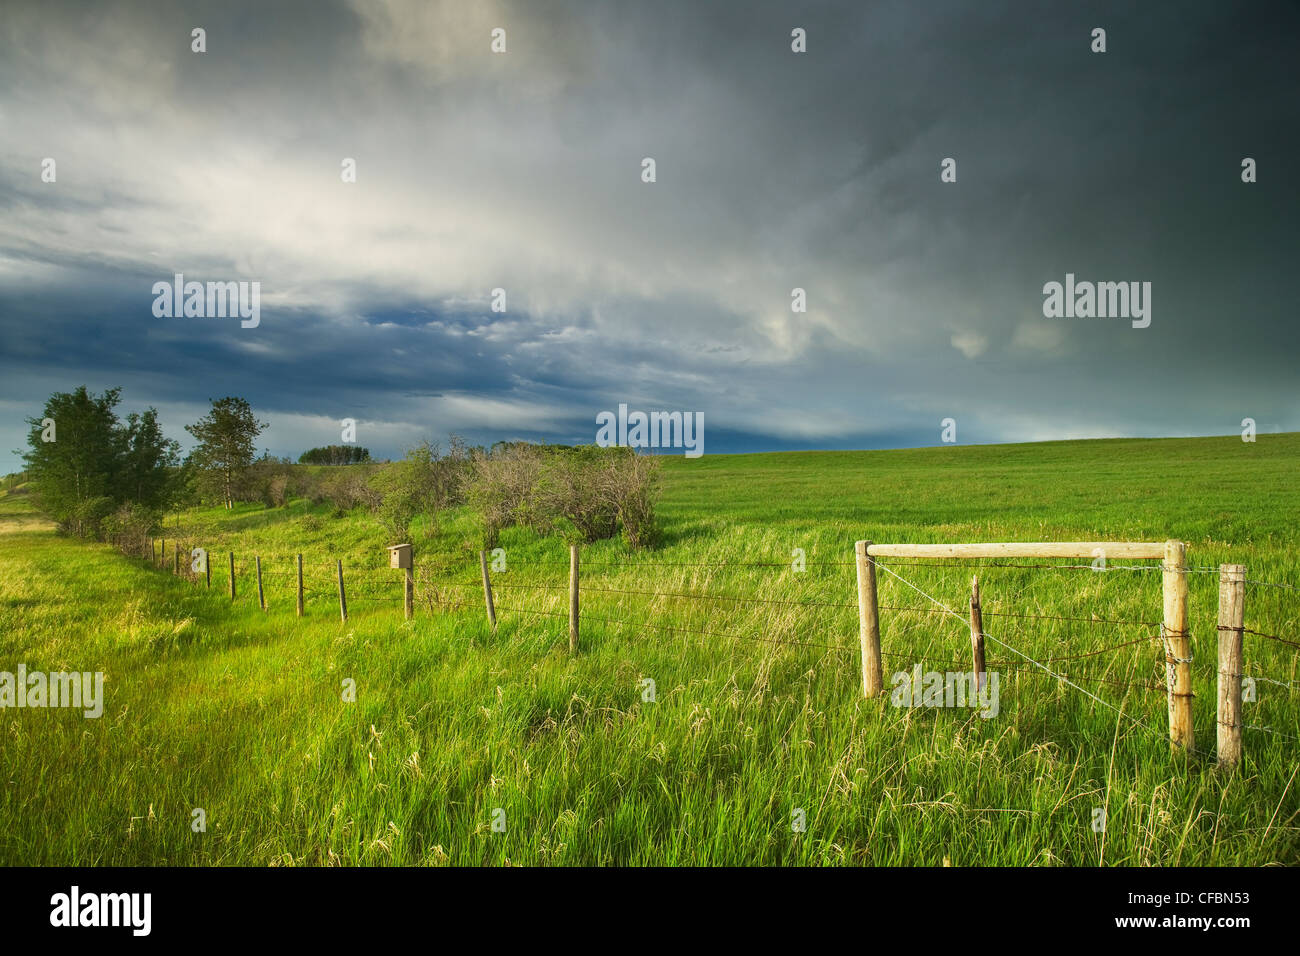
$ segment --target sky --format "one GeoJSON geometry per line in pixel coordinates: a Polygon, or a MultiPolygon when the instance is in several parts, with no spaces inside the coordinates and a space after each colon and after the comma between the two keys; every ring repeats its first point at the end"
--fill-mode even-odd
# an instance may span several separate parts
{"type": "Polygon", "coordinates": [[[1295,264],[1300,213],[1300,86],[1294,78],[1300,11],[1289,3],[843,3],[356,0],[84,3],[6,0],[0,22],[0,472],[17,470],[29,419],[53,391],[122,386],[122,412],[156,406],[168,435],[191,445],[183,428],[222,395],[244,396],[268,425],[258,445],[278,456],[340,441],[343,418],[376,457],[396,456],[420,439],[595,441],[597,414],[619,407],[702,414],[705,453],[939,445],[947,418],[958,444],[1098,437],[1234,434],[1252,417],[1261,433],[1299,430],[1295,264]],[[258,282],[261,319],[155,315],[154,283],[185,280],[258,282]],[[1150,320],[1044,315],[1045,283],[1150,282],[1150,320]]]}

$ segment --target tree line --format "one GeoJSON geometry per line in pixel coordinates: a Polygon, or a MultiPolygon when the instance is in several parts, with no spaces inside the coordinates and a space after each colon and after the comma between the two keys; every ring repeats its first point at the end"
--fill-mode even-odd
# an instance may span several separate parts
{"type": "Polygon", "coordinates": [[[301,464],[325,465],[332,466],[347,465],[363,463],[371,460],[370,452],[367,448],[355,445],[348,445],[330,445],[310,449],[302,454],[297,461],[301,464]]]}
{"type": "Polygon", "coordinates": [[[119,418],[120,388],[112,388],[97,396],[80,386],[71,392],[50,395],[39,418],[29,418],[28,449],[22,453],[29,488],[38,506],[66,532],[90,539],[111,540],[127,551],[144,550],[166,513],[206,502],[233,508],[237,501],[259,501],[267,507],[280,507],[295,497],[331,504],[337,517],[363,507],[396,543],[409,537],[416,519],[425,518],[430,533],[445,509],[468,503],[480,518],[484,546],[494,547],[501,531],[513,524],[586,542],[622,533],[632,546],[646,546],[656,540],[657,461],[623,448],[498,443],[490,449],[469,446],[453,435],[445,452],[436,443],[422,442],[395,462],[373,463],[366,448],[343,445],[310,449],[299,458],[301,464],[352,465],[317,473],[266,454],[256,457],[257,438],[268,424],[258,420],[246,399],[230,396],[213,400],[206,415],[184,428],[196,439],[194,449],[182,460],[179,443],[164,436],[154,407],[119,418]]]}
{"type": "Polygon", "coordinates": [[[92,539],[110,539],[130,547],[149,537],[167,511],[192,504],[201,498],[221,500],[227,508],[233,507],[243,477],[254,461],[256,438],[266,424],[256,420],[246,400],[232,396],[212,401],[208,414],[185,428],[198,440],[194,450],[182,461],[179,442],[164,436],[155,407],[119,417],[121,388],[110,388],[97,396],[81,385],[72,391],[55,393],[46,401],[40,418],[29,418],[28,449],[22,453],[29,487],[38,507],[54,519],[65,532],[92,539]]]}

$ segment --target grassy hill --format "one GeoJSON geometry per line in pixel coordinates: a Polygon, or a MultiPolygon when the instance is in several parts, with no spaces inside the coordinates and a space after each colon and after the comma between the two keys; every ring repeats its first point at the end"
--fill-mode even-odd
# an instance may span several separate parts
{"type": "MultiPolygon", "coordinates": [[[[1260,677],[1258,702],[1247,704],[1246,761],[1234,775],[1169,753],[1162,676],[1159,570],[893,565],[904,578],[959,611],[978,572],[991,636],[1067,675],[1096,700],[990,645],[1001,678],[999,715],[986,720],[970,709],[902,708],[860,696],[853,541],[1185,540],[1193,568],[1246,563],[1250,580],[1300,585],[1300,434],[1237,438],[1099,441],[866,452],[779,453],[665,461],[662,548],[635,554],[615,540],[584,549],[582,654],[567,656],[567,547],[518,528],[503,533],[507,570],[495,575],[500,622],[494,635],[483,618],[474,517],[463,509],[416,529],[417,617],[403,621],[399,572],[387,570],[384,534],[364,513],[333,518],[326,507],[199,509],[169,519],[168,538],[212,551],[212,590],[166,570],[54,534],[22,496],[0,496],[0,669],[105,671],[106,711],[99,720],[56,709],[0,712],[0,864],[941,864],[1255,864],[1300,862],[1297,648],[1248,635],[1245,671],[1260,677]],[[306,562],[307,617],[293,614],[293,555],[306,562]],[[350,619],[339,622],[333,561],[347,568],[350,619]],[[269,610],[256,606],[252,557],[261,555],[269,610]],[[228,599],[226,552],[236,553],[237,600],[228,599]],[[1107,810],[1105,833],[1093,831],[1094,809],[1107,810]],[[206,833],[191,828],[195,808],[206,811],[206,833]],[[806,571],[791,568],[793,549],[804,550],[806,571]],[[344,681],[355,681],[356,702],[343,701],[344,681]]],[[[898,580],[881,576],[885,673],[965,665],[968,631],[898,580]]],[[[1198,746],[1213,751],[1217,575],[1190,574],[1198,746]]],[[[1252,584],[1246,592],[1247,627],[1293,639],[1300,631],[1300,591],[1252,584]]]]}

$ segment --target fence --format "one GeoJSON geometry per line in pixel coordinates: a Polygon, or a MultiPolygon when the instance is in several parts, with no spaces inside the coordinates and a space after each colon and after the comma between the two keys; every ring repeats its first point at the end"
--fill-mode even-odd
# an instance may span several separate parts
{"type": "MultiPolygon", "coordinates": [[[[882,690],[879,617],[877,604],[876,557],[948,559],[955,558],[989,559],[1010,558],[1035,559],[1097,559],[1104,563],[1107,559],[1144,560],[1162,559],[1164,610],[1161,633],[1166,652],[1169,724],[1171,745],[1190,751],[1195,749],[1191,702],[1193,696],[1191,669],[1192,658],[1188,625],[1185,544],[1171,539],[1163,544],[1130,542],[1052,543],[996,543],[937,545],[856,543],[864,695],[877,696],[882,690]]],[[[991,640],[1030,662],[1032,658],[984,632],[977,585],[974,581],[970,615],[975,674],[983,673],[984,640],[991,640]]],[[[917,591],[939,607],[945,606],[916,587],[917,591]]],[[[948,612],[961,619],[957,612],[944,607],[948,612]]]]}
{"type": "MultiPolygon", "coordinates": [[[[496,631],[499,612],[567,620],[569,653],[578,654],[583,618],[610,626],[643,628],[668,634],[720,638],[860,654],[863,696],[880,697],[884,687],[881,610],[956,617],[969,630],[971,649],[969,668],[978,689],[989,666],[1052,678],[1151,732],[1159,732],[1078,684],[1090,682],[1165,693],[1172,749],[1196,754],[1192,709],[1192,637],[1188,622],[1188,577],[1194,574],[1218,574],[1216,737],[1218,762],[1225,767],[1235,766],[1243,757],[1242,729],[1251,729],[1290,737],[1271,727],[1243,723],[1243,683],[1259,680],[1294,691],[1300,682],[1244,673],[1244,634],[1300,648],[1299,641],[1245,627],[1245,591],[1247,584],[1298,593],[1294,585],[1249,580],[1243,565],[1223,564],[1218,569],[1187,566],[1185,544],[1172,540],[1164,542],[1008,543],[929,545],[857,542],[852,562],[821,562],[819,567],[855,569],[857,602],[803,601],[741,595],[581,585],[580,549],[572,545],[567,562],[547,564],[558,570],[567,564],[568,582],[526,583],[494,581],[486,552],[480,552],[474,581],[446,580],[457,568],[456,562],[425,563],[417,574],[407,546],[403,565],[395,555],[390,567],[354,567],[345,571],[343,559],[304,562],[302,554],[281,556],[264,567],[263,555],[237,563],[235,552],[227,552],[224,561],[230,600],[239,598],[241,571],[263,610],[268,608],[266,580],[290,585],[297,615],[302,618],[313,603],[336,601],[340,620],[347,623],[350,604],[401,605],[408,620],[414,615],[417,586],[428,611],[473,609],[479,590],[489,626],[496,631]],[[1161,571],[1163,611],[1160,621],[1013,613],[987,609],[981,601],[979,576],[973,576],[966,615],[948,606],[894,568],[907,566],[911,565],[1104,571],[1161,571]],[[735,634],[582,613],[581,592],[599,595],[626,595],[687,601],[857,611],[859,639],[857,648],[821,642],[735,634]],[[1158,633],[1083,653],[1039,659],[984,629],[984,616],[1026,620],[1059,621],[1108,627],[1156,627],[1158,633]],[[1095,660],[1101,655],[1149,642],[1159,641],[1163,648],[1164,685],[1058,672],[1052,664],[1095,660]],[[499,605],[496,590],[518,593],[549,592],[568,597],[568,610],[499,605]],[[879,602],[877,569],[929,602],[921,605],[886,605],[879,602]],[[1013,654],[1013,659],[990,660],[985,657],[986,640],[1013,654]],[[1014,561],[1091,559],[1090,564],[1023,564],[1014,561]],[[1107,559],[1162,562],[1158,565],[1107,565],[1107,559]]],[[[172,540],[172,572],[211,587],[213,556],[205,550],[172,540]]],[[[786,569],[791,562],[638,562],[633,567],[708,569],[786,569]]],[[[167,539],[150,551],[157,566],[167,567],[167,539]]],[[[916,648],[899,648],[917,660],[935,660],[915,654],[916,648]]],[[[944,664],[967,667],[957,661],[937,661],[944,664]]]]}

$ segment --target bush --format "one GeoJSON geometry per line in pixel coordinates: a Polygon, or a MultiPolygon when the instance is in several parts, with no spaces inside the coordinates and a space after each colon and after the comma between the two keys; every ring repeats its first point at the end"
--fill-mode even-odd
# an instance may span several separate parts
{"type": "Polygon", "coordinates": [[[656,520],[655,504],[659,492],[660,460],[648,455],[628,454],[613,463],[606,476],[608,493],[616,508],[625,541],[634,549],[650,548],[660,541],[661,531],[656,520]]]}
{"type": "Polygon", "coordinates": [[[438,445],[425,441],[408,451],[403,459],[386,465],[371,477],[369,487],[374,497],[369,504],[377,519],[396,543],[409,537],[411,523],[420,515],[427,515],[435,526],[439,514],[448,507],[462,500],[465,473],[469,463],[469,457],[462,442],[453,436],[448,454],[442,457],[438,445]]]}
{"type": "Polygon", "coordinates": [[[659,540],[654,508],[658,490],[658,461],[625,448],[541,446],[515,443],[498,445],[490,453],[473,456],[473,477],[466,496],[481,518],[485,547],[496,547],[501,529],[514,525],[529,526],[542,535],[559,529],[571,541],[591,542],[615,536],[621,528],[630,547],[647,547],[659,540]]]}
{"type": "Polygon", "coordinates": [[[246,471],[238,485],[237,496],[239,500],[250,501],[258,501],[268,508],[284,506],[287,502],[292,470],[291,466],[286,459],[276,459],[267,455],[256,460],[246,471]]]}
{"type": "Polygon", "coordinates": [[[484,548],[497,547],[500,530],[516,524],[533,526],[543,534],[550,530],[536,507],[536,489],[543,462],[543,451],[537,446],[520,443],[496,446],[491,453],[479,452],[471,458],[471,476],[467,484],[466,497],[472,508],[478,512],[483,528],[484,548]]]}
{"type": "Polygon", "coordinates": [[[378,493],[372,489],[368,482],[371,472],[360,466],[350,466],[345,470],[340,470],[321,479],[320,486],[320,493],[322,500],[333,505],[335,517],[341,516],[362,504],[372,508],[378,505],[379,499],[378,493]]]}
{"type": "Polygon", "coordinates": [[[271,507],[283,507],[287,503],[289,480],[288,474],[274,475],[267,484],[263,497],[264,503],[271,507]]]}
{"type": "Polygon", "coordinates": [[[87,498],[73,506],[70,514],[59,524],[63,530],[80,537],[98,540],[103,538],[103,522],[114,509],[114,500],[106,496],[87,498]]]}
{"type": "Polygon", "coordinates": [[[307,498],[317,504],[321,503],[318,477],[309,468],[301,466],[293,466],[288,469],[288,482],[286,493],[288,498],[307,498]]]}
{"type": "Polygon", "coordinates": [[[596,541],[615,536],[618,529],[618,508],[610,492],[606,478],[610,457],[619,450],[586,446],[578,449],[552,449],[547,453],[536,488],[535,496],[538,510],[552,523],[564,528],[564,535],[571,543],[596,541]]]}
{"type": "Polygon", "coordinates": [[[422,511],[423,491],[421,484],[420,468],[417,463],[405,460],[388,464],[372,476],[370,486],[378,500],[371,506],[372,512],[389,537],[391,543],[405,543],[409,537],[410,525],[422,511]]]}
{"type": "Polygon", "coordinates": [[[315,506],[330,502],[326,487],[326,477],[321,475],[310,472],[300,467],[295,475],[295,493],[306,498],[315,506]]]}
{"type": "Polygon", "coordinates": [[[144,557],[152,557],[152,535],[159,525],[159,515],[138,504],[124,504],[102,521],[102,530],[105,538],[126,553],[144,557]]]}

